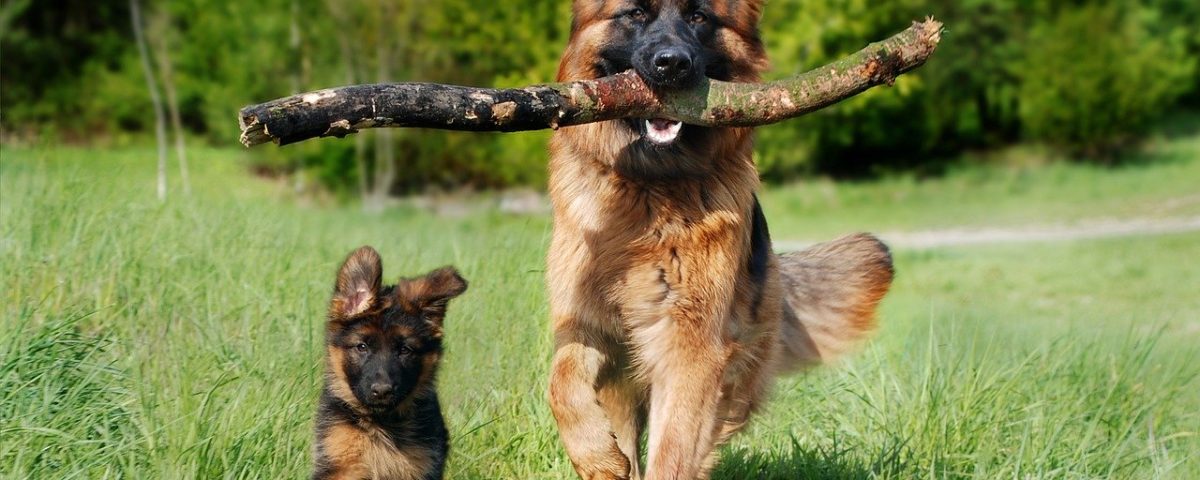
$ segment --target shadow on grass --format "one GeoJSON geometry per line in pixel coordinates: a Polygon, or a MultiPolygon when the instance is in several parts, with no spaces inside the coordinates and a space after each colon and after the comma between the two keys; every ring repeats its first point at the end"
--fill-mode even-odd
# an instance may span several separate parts
{"type": "Polygon", "coordinates": [[[826,479],[840,480],[902,477],[905,470],[905,442],[897,439],[873,451],[841,443],[835,438],[830,446],[802,445],[793,437],[791,448],[785,452],[764,452],[745,449],[726,449],[712,475],[714,480],[756,479],[761,480],[826,479]]]}
{"type": "Polygon", "coordinates": [[[1183,109],[1167,114],[1157,128],[1166,138],[1171,139],[1185,138],[1200,135],[1200,110],[1192,109],[1183,109]]]}
{"type": "Polygon", "coordinates": [[[1200,111],[1182,110],[1167,114],[1164,120],[1157,125],[1148,136],[1114,152],[1110,159],[1079,159],[1083,161],[1115,168],[1140,168],[1152,165],[1164,165],[1191,162],[1195,157],[1194,147],[1195,143],[1194,138],[1200,135],[1200,111]],[[1193,139],[1190,143],[1192,148],[1187,147],[1189,139],[1193,139]]]}

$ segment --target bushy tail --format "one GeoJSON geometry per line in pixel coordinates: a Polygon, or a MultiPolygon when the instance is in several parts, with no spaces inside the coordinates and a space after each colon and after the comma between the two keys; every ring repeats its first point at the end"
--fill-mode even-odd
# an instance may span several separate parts
{"type": "Polygon", "coordinates": [[[779,260],[785,299],[783,324],[781,330],[783,349],[780,365],[784,371],[829,361],[850,349],[874,329],[876,307],[889,288],[893,278],[892,259],[887,246],[869,234],[861,233],[846,236],[799,251],[780,255],[779,260]]]}

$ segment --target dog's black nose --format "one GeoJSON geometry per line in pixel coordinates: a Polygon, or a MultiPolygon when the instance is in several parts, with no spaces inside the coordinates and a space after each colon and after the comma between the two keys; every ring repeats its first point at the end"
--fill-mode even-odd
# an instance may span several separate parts
{"type": "Polygon", "coordinates": [[[685,50],[678,48],[666,48],[655,53],[652,60],[655,71],[661,78],[668,79],[675,79],[688,76],[692,67],[692,60],[685,50]]]}
{"type": "Polygon", "coordinates": [[[391,393],[394,387],[390,384],[378,383],[373,383],[371,386],[371,394],[373,398],[380,398],[385,397],[391,393]]]}

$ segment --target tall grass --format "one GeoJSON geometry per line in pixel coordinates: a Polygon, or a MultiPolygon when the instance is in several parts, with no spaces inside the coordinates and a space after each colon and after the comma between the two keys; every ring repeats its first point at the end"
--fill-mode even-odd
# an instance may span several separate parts
{"type": "MultiPolygon", "coordinates": [[[[573,475],[543,397],[551,345],[541,275],[549,224],[547,217],[506,215],[486,209],[448,218],[400,207],[378,215],[296,199],[290,186],[247,176],[238,152],[196,150],[193,197],[174,196],[164,205],[154,200],[150,151],[21,150],[6,147],[0,160],[0,313],[0,478],[294,478],[306,475],[310,461],[312,415],[320,381],[322,316],[337,264],[354,247],[368,243],[381,250],[387,279],[455,263],[472,286],[451,308],[440,388],[453,440],[448,478],[567,478],[573,475]]],[[[717,478],[1194,478],[1200,475],[1200,398],[1197,391],[1200,303],[1191,258],[1200,258],[1200,234],[1049,245],[967,248],[897,253],[899,277],[885,304],[878,340],[843,364],[782,380],[767,410],[724,451],[717,478]]],[[[1092,172],[1111,184],[1160,181],[1175,185],[1177,170],[1092,172]]],[[[829,216],[855,216],[857,207],[841,205],[829,216]]],[[[803,222],[776,209],[780,222],[803,222]]],[[[1170,164],[1193,170],[1200,159],[1170,164]]],[[[766,193],[767,199],[790,196],[792,190],[766,193]]]]}
{"type": "Polygon", "coordinates": [[[721,470],[729,478],[911,478],[916,476],[942,478],[1189,478],[1188,468],[1179,468],[1180,462],[1194,462],[1195,418],[1176,408],[1196,403],[1187,399],[1196,372],[1178,359],[1163,363],[1152,359],[1155,344],[1152,338],[1122,341],[1052,337],[1050,341],[1024,345],[929,331],[897,353],[870,352],[867,358],[836,372],[817,374],[818,378],[784,382],[769,417],[778,417],[777,422],[758,422],[747,437],[755,439],[729,450],[721,470]]]}
{"type": "Polygon", "coordinates": [[[28,324],[30,311],[18,312],[18,325],[10,325],[0,355],[0,429],[6,440],[0,447],[0,458],[6,459],[5,471],[15,478],[32,478],[51,472],[70,472],[71,476],[94,477],[109,476],[143,467],[148,461],[134,407],[135,397],[130,391],[128,375],[115,366],[107,351],[112,339],[106,334],[91,334],[81,331],[79,324],[88,315],[74,313],[36,327],[28,324]]]}

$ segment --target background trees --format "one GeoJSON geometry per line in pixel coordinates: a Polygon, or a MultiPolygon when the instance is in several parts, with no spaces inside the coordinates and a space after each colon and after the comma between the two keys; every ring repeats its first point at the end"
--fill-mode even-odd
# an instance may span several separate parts
{"type": "MultiPolygon", "coordinates": [[[[1200,28],[1200,3],[1174,0],[1089,1],[1009,0],[893,0],[874,2],[838,0],[772,0],[766,7],[762,32],[775,64],[768,77],[777,78],[810,68],[861,47],[931,13],[950,27],[937,56],[917,73],[900,79],[895,88],[871,92],[808,117],[760,129],[757,155],[765,178],[782,181],[803,174],[866,175],[898,170],[937,171],[963,150],[987,149],[1025,141],[1044,143],[1083,157],[1100,159],[1135,143],[1173,111],[1200,106],[1200,28]]],[[[569,25],[569,1],[533,0],[519,3],[467,0],[420,2],[405,0],[263,0],[251,3],[222,0],[175,0],[145,5],[147,19],[167,19],[165,26],[148,30],[156,65],[167,65],[180,123],[197,140],[218,145],[236,144],[234,113],[240,106],[304,90],[349,83],[409,80],[510,87],[552,80],[569,25]]],[[[150,109],[124,0],[39,2],[13,0],[0,7],[0,110],[0,127],[10,136],[93,142],[120,142],[154,127],[143,113],[150,109]]],[[[368,138],[329,140],[262,153],[263,168],[299,172],[336,190],[359,193],[364,199],[430,187],[540,185],[543,180],[545,133],[489,134],[399,130],[368,138]]]]}

